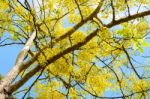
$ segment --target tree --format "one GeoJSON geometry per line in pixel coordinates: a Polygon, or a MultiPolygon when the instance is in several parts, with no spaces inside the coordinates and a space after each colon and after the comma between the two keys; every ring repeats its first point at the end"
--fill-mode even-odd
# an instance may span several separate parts
{"type": "Polygon", "coordinates": [[[19,0],[1,0],[0,3],[0,24],[1,38],[2,38],[4,33],[8,32],[11,36],[9,38],[1,39],[0,45],[1,47],[10,45],[12,46],[16,44],[22,46],[22,49],[16,59],[16,63],[8,73],[2,78],[0,86],[0,99],[11,98],[23,91],[25,95],[21,98],[32,98],[33,96],[26,97],[33,87],[38,99],[47,99],[52,98],[56,99],[65,98],[85,98],[89,97],[102,98],[148,98],[150,89],[150,77],[149,73],[150,67],[147,60],[149,56],[145,56],[144,52],[150,45],[148,42],[149,37],[149,26],[150,4],[150,0],[19,0]],[[31,85],[26,88],[22,87],[31,78],[35,79],[31,85]],[[135,58],[136,56],[143,61],[140,65],[135,58]],[[116,97],[107,93],[117,93],[116,97]],[[17,90],[21,87],[21,91],[17,90]]]}

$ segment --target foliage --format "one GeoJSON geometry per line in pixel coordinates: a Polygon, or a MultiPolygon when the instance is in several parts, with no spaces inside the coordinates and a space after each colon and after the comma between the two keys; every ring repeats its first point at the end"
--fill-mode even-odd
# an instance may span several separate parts
{"type": "MultiPolygon", "coordinates": [[[[37,99],[62,99],[66,98],[77,99],[90,97],[105,98],[149,98],[150,84],[149,65],[144,57],[146,50],[150,47],[148,35],[150,27],[148,18],[150,14],[150,10],[145,10],[145,8],[150,9],[150,4],[149,0],[30,0],[24,0],[24,2],[17,0],[1,0],[0,3],[0,26],[1,38],[6,33],[10,33],[10,37],[1,41],[0,46],[3,46],[16,44],[24,46],[32,34],[36,31],[36,37],[35,37],[24,61],[19,68],[24,68],[18,70],[18,81],[14,80],[15,83],[11,83],[7,91],[13,93],[32,77],[37,79],[26,89],[28,89],[23,98],[27,96],[26,95],[32,88],[34,85],[34,90],[37,99]],[[143,61],[144,61],[141,65],[133,59],[137,57],[143,61]],[[117,96],[109,96],[109,94],[118,93],[117,96]]],[[[32,99],[34,97],[28,97],[28,99],[32,99]]]]}

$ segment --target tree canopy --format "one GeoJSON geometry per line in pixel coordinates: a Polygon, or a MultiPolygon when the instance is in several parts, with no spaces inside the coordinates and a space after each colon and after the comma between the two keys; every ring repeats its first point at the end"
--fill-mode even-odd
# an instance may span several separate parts
{"type": "Polygon", "coordinates": [[[23,47],[17,56],[15,64],[6,75],[1,76],[0,87],[0,95],[1,99],[14,98],[25,98],[30,99],[34,98],[39,99],[63,99],[67,98],[74,99],[95,98],[110,99],[121,99],[119,98],[128,99],[146,99],[150,98],[150,67],[149,63],[150,53],[150,33],[150,0],[0,0],[0,47],[19,45],[23,47]],[[29,86],[21,87],[32,78],[33,78],[32,82],[29,86]],[[10,37],[4,38],[3,36],[7,33],[10,37]],[[23,96],[17,97],[15,95],[23,93],[23,96]],[[34,97],[28,93],[35,93],[34,97]]]}

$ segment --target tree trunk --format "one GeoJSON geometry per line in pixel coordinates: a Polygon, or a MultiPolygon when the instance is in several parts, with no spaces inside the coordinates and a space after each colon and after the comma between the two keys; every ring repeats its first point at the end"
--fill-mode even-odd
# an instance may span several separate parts
{"type": "Polygon", "coordinates": [[[0,99],[5,99],[5,94],[4,93],[0,93],[0,99]]]}
{"type": "Polygon", "coordinates": [[[1,93],[0,94],[0,99],[17,99],[15,98],[11,95],[8,94],[4,92],[3,92],[1,93]]]}
{"type": "Polygon", "coordinates": [[[11,83],[15,80],[19,73],[20,72],[19,69],[22,64],[23,60],[25,56],[29,50],[32,44],[34,39],[35,39],[36,35],[36,32],[34,31],[31,36],[26,43],[24,47],[21,51],[17,57],[16,62],[15,64],[5,77],[1,79],[3,80],[0,81],[0,99],[15,99],[13,98],[12,98],[11,94],[9,94],[7,90],[11,83]]]}

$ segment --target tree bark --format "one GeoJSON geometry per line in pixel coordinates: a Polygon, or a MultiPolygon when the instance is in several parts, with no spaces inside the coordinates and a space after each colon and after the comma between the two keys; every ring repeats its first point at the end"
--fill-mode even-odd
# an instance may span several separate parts
{"type": "Polygon", "coordinates": [[[21,51],[17,57],[16,62],[15,64],[5,77],[1,80],[0,85],[0,99],[7,99],[7,95],[9,97],[8,93],[7,92],[8,87],[15,79],[18,75],[20,71],[19,70],[19,69],[23,62],[24,58],[29,50],[32,44],[34,39],[35,39],[36,35],[36,31],[35,33],[34,31],[30,37],[21,51]]]}

